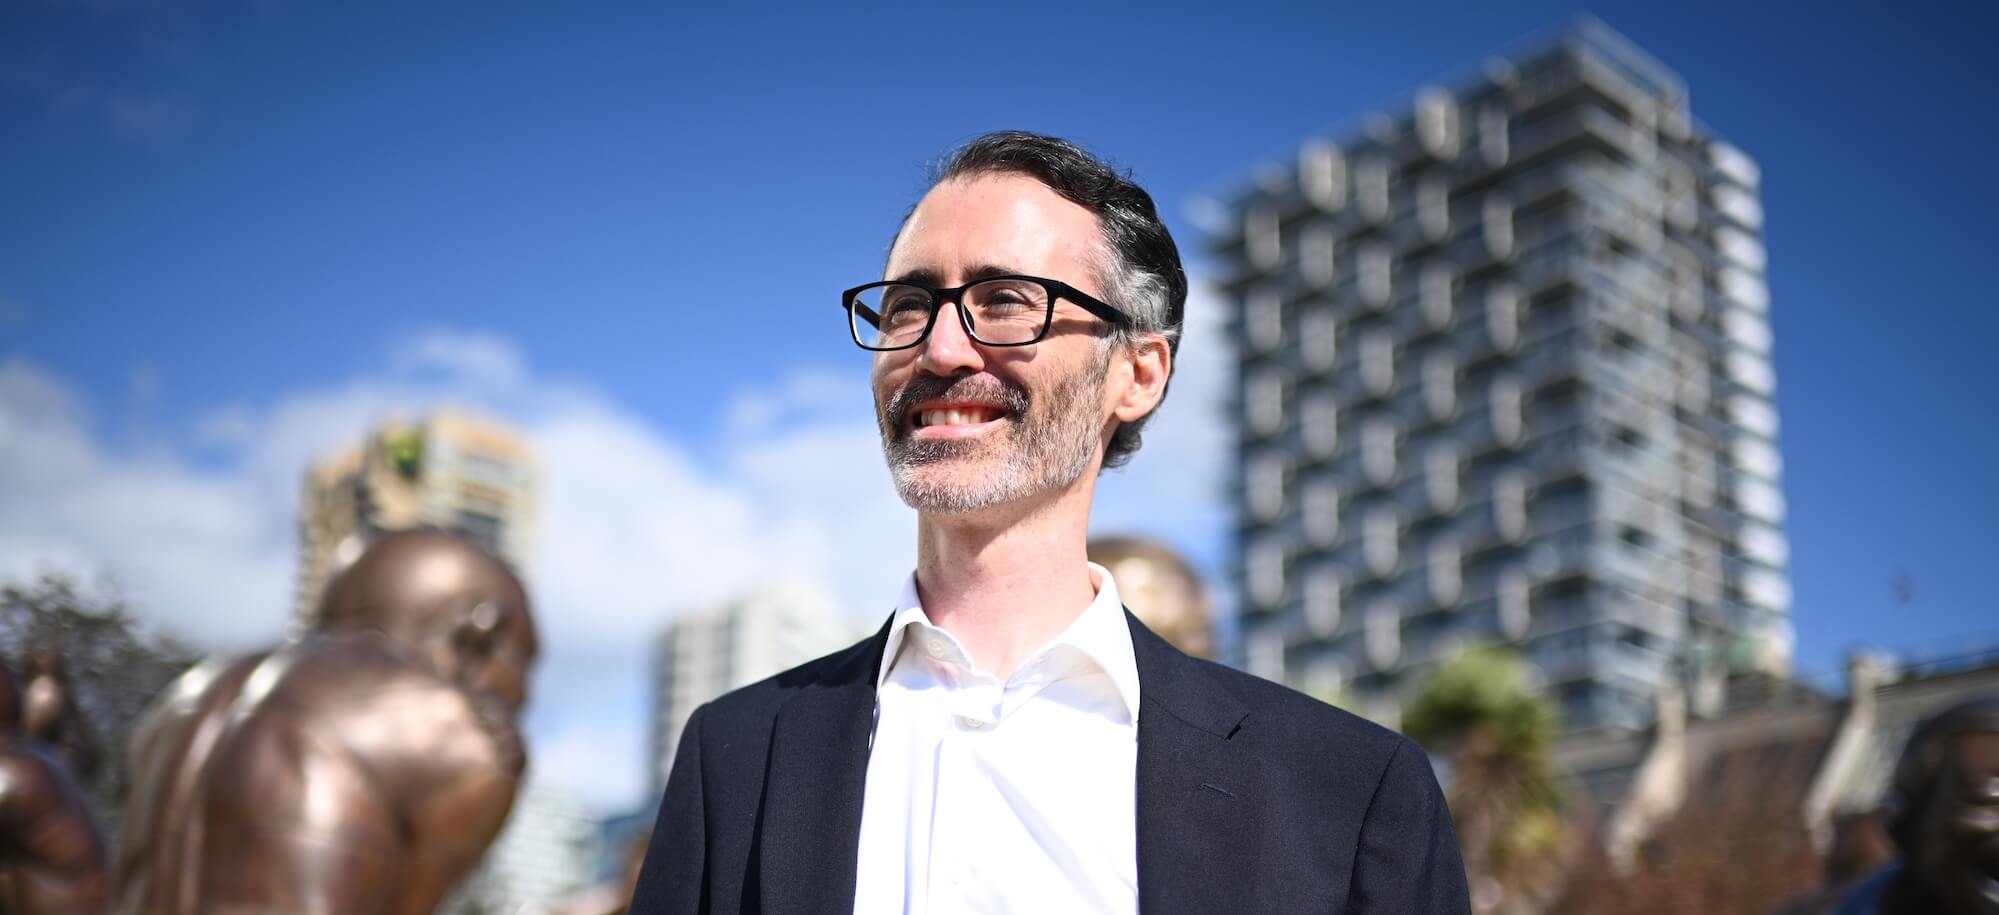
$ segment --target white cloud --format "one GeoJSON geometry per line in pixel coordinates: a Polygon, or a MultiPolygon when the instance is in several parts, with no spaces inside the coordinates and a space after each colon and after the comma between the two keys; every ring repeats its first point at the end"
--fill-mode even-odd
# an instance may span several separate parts
{"type": "MultiPolygon", "coordinates": [[[[648,698],[646,674],[653,633],[677,612],[711,605],[779,575],[825,588],[849,611],[848,628],[870,624],[885,612],[914,555],[914,517],[896,498],[880,457],[865,372],[802,369],[766,390],[735,391],[724,405],[726,434],[707,460],[610,398],[580,385],[535,374],[515,346],[495,336],[437,331],[395,345],[384,365],[333,386],[285,392],[269,402],[220,405],[192,423],[189,454],[168,450],[125,452],[100,440],[90,411],[64,381],[25,361],[0,363],[0,578],[20,578],[47,569],[116,581],[139,611],[164,628],[228,651],[279,638],[288,622],[296,559],[296,508],[301,474],[313,457],[354,442],[375,421],[454,404],[501,417],[520,428],[534,445],[539,473],[537,530],[527,572],[546,651],[534,677],[528,727],[537,770],[558,788],[609,811],[642,801],[648,698]]],[[[1222,510],[1219,477],[1229,443],[1217,400],[1226,366],[1204,297],[1197,297],[1171,397],[1131,467],[1107,476],[1099,500],[1099,530],[1153,533],[1198,556],[1213,555],[1222,510]]]]}
{"type": "Polygon", "coordinates": [[[739,427],[713,467],[627,409],[585,388],[532,375],[517,350],[499,338],[438,332],[395,346],[385,367],[331,387],[290,392],[267,404],[231,404],[196,419],[192,441],[208,461],[169,452],[122,453],[95,436],[91,413],[64,381],[25,361],[0,364],[0,544],[0,577],[22,578],[47,570],[114,580],[151,623],[223,650],[239,650],[281,636],[288,620],[296,557],[296,503],[300,476],[312,457],[355,441],[372,422],[450,403],[503,417],[521,429],[534,446],[540,474],[538,527],[527,573],[546,647],[527,721],[540,769],[572,793],[606,807],[634,804],[642,782],[644,744],[647,652],[654,632],[677,611],[712,604],[761,582],[776,563],[790,576],[812,579],[857,607],[865,594],[878,603],[907,569],[885,574],[865,561],[910,556],[913,528],[880,467],[862,379],[806,371],[773,390],[742,393],[773,420],[739,427]],[[832,391],[833,384],[859,385],[860,412],[832,391]]]}

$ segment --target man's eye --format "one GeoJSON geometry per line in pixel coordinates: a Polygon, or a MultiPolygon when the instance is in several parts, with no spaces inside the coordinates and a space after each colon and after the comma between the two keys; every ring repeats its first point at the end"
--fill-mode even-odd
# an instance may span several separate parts
{"type": "Polygon", "coordinates": [[[883,302],[881,312],[885,320],[901,323],[920,319],[926,316],[928,311],[928,301],[926,297],[913,294],[901,294],[890,297],[883,302]]]}

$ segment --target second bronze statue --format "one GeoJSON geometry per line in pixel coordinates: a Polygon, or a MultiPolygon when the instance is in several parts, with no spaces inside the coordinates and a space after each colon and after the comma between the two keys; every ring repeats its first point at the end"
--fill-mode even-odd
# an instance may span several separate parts
{"type": "Polygon", "coordinates": [[[379,539],[330,585],[310,631],[269,651],[208,661],[181,678],[143,719],[132,740],[130,807],[116,858],[117,911],[129,915],[200,915],[237,912],[309,912],[330,915],[427,915],[478,860],[502,827],[526,763],[516,719],[526,697],[526,675],[539,649],[527,597],[519,580],[499,560],[447,534],[409,531],[379,539]]]}

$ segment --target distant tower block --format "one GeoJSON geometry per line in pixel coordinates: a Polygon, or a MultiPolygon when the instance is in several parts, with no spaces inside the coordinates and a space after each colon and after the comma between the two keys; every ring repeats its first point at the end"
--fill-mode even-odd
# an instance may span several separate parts
{"type": "Polygon", "coordinates": [[[294,619],[308,626],[326,582],[357,557],[368,543],[386,532],[423,528],[446,530],[519,567],[523,566],[533,524],[534,471],[530,448],[516,432],[496,422],[442,410],[415,422],[387,422],[370,429],[361,445],[336,452],[314,463],[304,480],[300,518],[301,552],[294,619]]]}
{"type": "Polygon", "coordinates": [[[1190,565],[1177,553],[1157,541],[1130,537],[1110,537],[1091,540],[1087,547],[1090,559],[1109,570],[1127,607],[1148,627],[1187,654],[1205,658],[1212,657],[1213,641],[1210,610],[1202,581],[1190,565]]]}
{"type": "Polygon", "coordinates": [[[1244,663],[1252,673],[1315,692],[1329,683],[1368,713],[1398,708],[1438,664],[1470,644],[1511,643],[1534,665],[1570,728],[1642,729],[1652,720],[1658,690],[1681,683],[1698,657],[1728,655],[1738,666],[1780,671],[1789,663],[1790,596],[1758,165],[1694,118],[1682,79],[1601,23],[1586,19],[1551,41],[1489,65],[1481,77],[1418,91],[1410,102],[1345,135],[1307,138],[1292,161],[1261,169],[1218,206],[1229,215],[1210,239],[1235,349],[1234,555],[1228,563],[1244,663]]]}

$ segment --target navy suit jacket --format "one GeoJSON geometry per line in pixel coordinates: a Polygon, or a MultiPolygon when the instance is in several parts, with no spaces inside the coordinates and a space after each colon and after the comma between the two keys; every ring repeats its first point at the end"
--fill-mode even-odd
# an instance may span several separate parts
{"type": "MultiPolygon", "coordinates": [[[[1128,614],[1140,682],[1136,784],[1137,873],[1140,910],[1147,915],[1232,912],[1469,913],[1466,879],[1448,811],[1425,753],[1406,738],[1286,688],[1179,652],[1128,614]]],[[[888,634],[886,626],[869,640],[714,700],[696,711],[686,724],[630,911],[632,915],[699,913],[852,913],[863,793],[875,704],[875,679],[888,634]]]]}

